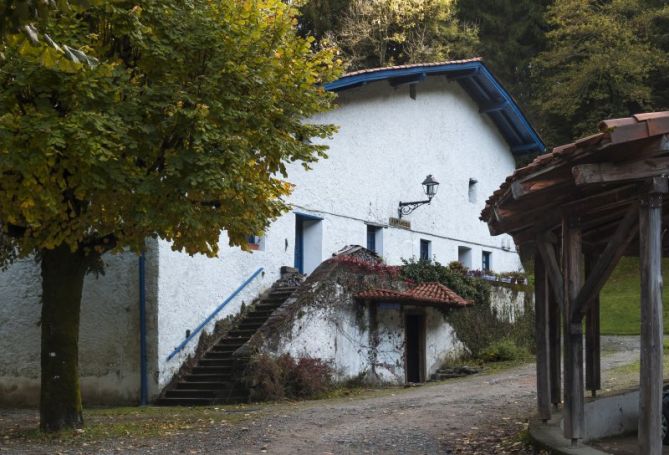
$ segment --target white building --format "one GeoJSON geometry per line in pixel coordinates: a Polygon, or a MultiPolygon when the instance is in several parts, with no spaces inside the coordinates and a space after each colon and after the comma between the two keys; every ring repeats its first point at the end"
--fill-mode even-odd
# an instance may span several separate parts
{"type": "MultiPolygon", "coordinates": [[[[338,124],[340,130],[329,143],[329,158],[316,163],[308,173],[298,163],[289,167],[289,181],[296,186],[290,200],[294,209],[274,222],[262,238],[254,239],[256,250],[252,253],[222,246],[219,259],[175,253],[165,241],[148,240],[144,273],[141,281],[137,257],[129,254],[106,258],[107,274],[98,278],[91,276],[86,279],[81,316],[80,351],[81,384],[85,403],[137,402],[142,376],[146,377],[149,398],[157,395],[196,346],[198,334],[175,353],[175,349],[223,302],[228,303],[203,326],[209,330],[215,320],[238,312],[242,302],[248,303],[278,278],[280,266],[293,265],[307,273],[345,245],[356,244],[372,247],[390,264],[399,264],[402,258],[426,256],[444,263],[457,260],[474,269],[487,267],[499,272],[519,270],[521,266],[511,236],[492,237],[478,217],[484,205],[483,195],[491,194],[515,168],[514,155],[541,150],[545,147],[514,101],[479,59],[370,70],[349,74],[326,87],[338,93],[338,108],[311,121],[338,124]],[[421,206],[398,222],[398,203],[425,199],[420,183],[431,173],[441,186],[429,205],[421,206]],[[142,332],[138,312],[140,299],[145,302],[147,319],[142,332]],[[146,341],[145,362],[140,361],[140,332],[146,341]]],[[[37,263],[25,259],[0,275],[0,403],[36,403],[39,397],[40,315],[40,277],[37,263]]],[[[220,244],[228,245],[224,232],[220,244]]]]}

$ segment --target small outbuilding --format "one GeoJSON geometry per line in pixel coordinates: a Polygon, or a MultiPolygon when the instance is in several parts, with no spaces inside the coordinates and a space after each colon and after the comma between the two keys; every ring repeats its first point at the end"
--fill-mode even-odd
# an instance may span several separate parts
{"type": "Polygon", "coordinates": [[[358,246],[351,246],[320,265],[237,354],[242,357],[262,353],[277,357],[283,354],[289,354],[296,358],[309,357],[324,360],[334,367],[339,382],[357,378],[371,383],[399,384],[424,382],[441,367],[445,360],[460,354],[460,343],[448,319],[448,313],[473,304],[441,283],[426,283],[410,286],[399,274],[399,268],[386,265],[370,251],[358,246]]]}
{"type": "MultiPolygon", "coordinates": [[[[667,222],[667,212],[662,210],[667,199],[669,168],[669,111],[603,121],[599,125],[599,133],[556,148],[514,172],[488,200],[480,218],[488,224],[491,235],[510,234],[521,248],[534,249],[535,257],[538,410],[540,418],[547,422],[551,417],[551,402],[557,409],[562,405],[563,435],[573,445],[600,435],[593,434],[594,422],[586,421],[585,389],[590,390],[594,397],[601,387],[600,372],[599,293],[622,256],[638,256],[640,260],[641,290],[641,368],[638,416],[639,454],[661,454],[663,330],[661,258],[669,251],[669,237],[662,235],[667,222]]],[[[603,419],[616,419],[622,411],[617,408],[603,419]]]]}

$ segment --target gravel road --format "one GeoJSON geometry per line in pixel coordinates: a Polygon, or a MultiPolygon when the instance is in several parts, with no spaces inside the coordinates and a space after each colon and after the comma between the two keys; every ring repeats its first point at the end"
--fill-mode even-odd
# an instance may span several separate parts
{"type": "MultiPolygon", "coordinates": [[[[405,389],[398,389],[350,398],[276,404],[262,407],[255,418],[252,410],[250,418],[236,425],[213,425],[173,436],[155,438],[103,440],[86,445],[29,443],[0,445],[0,453],[33,454],[200,454],[393,454],[481,454],[532,453],[520,444],[508,439],[521,431],[535,404],[535,373],[533,363],[503,371],[405,389]]],[[[639,360],[638,337],[603,337],[603,375],[605,380],[607,370],[639,360]]]]}

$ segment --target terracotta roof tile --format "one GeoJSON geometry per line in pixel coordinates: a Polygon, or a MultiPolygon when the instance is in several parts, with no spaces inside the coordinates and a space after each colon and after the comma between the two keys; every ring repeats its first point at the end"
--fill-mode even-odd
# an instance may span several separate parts
{"type": "Polygon", "coordinates": [[[384,289],[375,289],[359,292],[356,296],[357,298],[362,299],[376,300],[387,299],[403,299],[407,297],[407,293],[401,291],[397,291],[384,289]]]}
{"type": "Polygon", "coordinates": [[[402,65],[387,67],[382,67],[366,69],[356,71],[344,74],[342,78],[346,77],[383,71],[424,67],[430,67],[446,65],[453,64],[458,64],[482,61],[482,57],[473,57],[475,58],[457,60],[445,61],[429,63],[422,63],[402,65]]]}
{"type": "Polygon", "coordinates": [[[399,291],[383,289],[377,289],[360,292],[355,296],[359,299],[364,300],[383,300],[398,301],[414,303],[424,303],[459,307],[472,305],[474,303],[463,298],[449,288],[437,282],[431,282],[427,283],[423,283],[407,291],[399,291]]]}
{"type": "Polygon", "coordinates": [[[580,157],[584,153],[590,152],[603,145],[615,145],[669,133],[669,111],[638,114],[632,117],[603,120],[598,125],[600,133],[585,137],[574,142],[556,147],[549,153],[541,155],[524,167],[518,169],[502,183],[499,189],[495,190],[486,202],[486,206],[481,213],[480,219],[484,221],[490,221],[493,214],[492,209],[510,190],[512,183],[552,165],[558,164],[562,161],[569,161],[576,156],[580,157]]]}

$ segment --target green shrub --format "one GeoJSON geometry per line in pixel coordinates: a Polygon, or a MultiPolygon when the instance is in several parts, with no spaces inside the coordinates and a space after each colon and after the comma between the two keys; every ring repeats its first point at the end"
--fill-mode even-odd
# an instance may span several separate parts
{"type": "Polygon", "coordinates": [[[505,315],[498,313],[497,309],[491,306],[490,297],[490,284],[479,278],[468,276],[466,268],[456,261],[445,266],[435,261],[410,259],[412,260],[403,260],[402,277],[410,283],[439,282],[445,285],[466,299],[474,301],[474,306],[447,311],[446,318],[453,328],[459,341],[463,344],[471,358],[482,359],[487,349],[505,340],[514,344],[514,347],[522,351],[534,352],[534,310],[531,304],[527,304],[522,315],[517,315],[513,322],[505,315]]]}
{"type": "Polygon", "coordinates": [[[483,350],[480,356],[481,360],[488,362],[495,362],[517,360],[525,356],[522,348],[518,347],[514,341],[509,339],[505,339],[494,342],[489,346],[483,350]]]}

